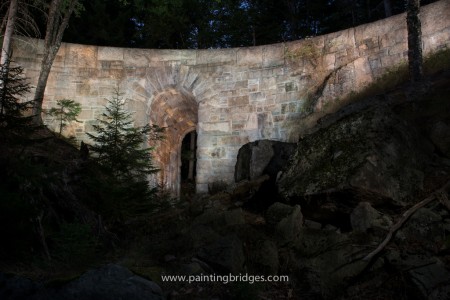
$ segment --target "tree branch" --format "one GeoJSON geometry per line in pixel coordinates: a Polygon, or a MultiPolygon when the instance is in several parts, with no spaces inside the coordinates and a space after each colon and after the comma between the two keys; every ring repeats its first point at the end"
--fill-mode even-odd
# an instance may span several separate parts
{"type": "Polygon", "coordinates": [[[383,250],[392,238],[394,236],[395,232],[399,230],[408,219],[419,209],[423,207],[431,202],[436,199],[440,199],[442,203],[444,203],[447,198],[446,194],[446,190],[450,187],[450,180],[444,186],[439,189],[435,191],[428,197],[416,204],[405,212],[397,223],[390,228],[389,232],[383,241],[376,249],[363,258],[363,260],[368,261],[372,259],[376,255],[383,250]]]}

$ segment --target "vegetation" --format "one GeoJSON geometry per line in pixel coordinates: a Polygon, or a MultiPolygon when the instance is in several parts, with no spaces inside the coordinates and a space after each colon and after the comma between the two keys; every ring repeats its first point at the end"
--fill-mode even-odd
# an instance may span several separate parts
{"type": "MultiPolygon", "coordinates": [[[[94,139],[98,142],[91,148],[96,155],[91,159],[82,158],[78,149],[45,128],[34,126],[29,117],[22,117],[28,107],[23,103],[22,96],[29,87],[20,75],[20,68],[11,68],[1,98],[2,110],[0,132],[2,139],[0,146],[0,198],[0,262],[3,271],[23,265],[27,271],[34,270],[47,273],[54,269],[67,269],[73,272],[103,261],[104,257],[128,242],[138,231],[129,230],[140,220],[148,221],[154,211],[156,190],[148,185],[147,175],[157,171],[151,163],[151,150],[142,146],[144,138],[161,138],[162,129],[153,127],[134,128],[131,123],[130,114],[125,112],[118,92],[111,101],[97,128],[98,134],[94,139]]],[[[73,105],[77,107],[72,100],[60,101],[61,106],[57,115],[67,121],[61,108],[73,105]]],[[[69,116],[76,116],[76,109],[69,116]]]]}
{"type": "Polygon", "coordinates": [[[39,75],[35,91],[33,113],[34,123],[38,125],[42,125],[42,120],[41,116],[42,110],[42,105],[47,82],[53,62],[60,47],[64,32],[68,25],[71,15],[84,9],[79,0],[52,0],[48,7],[48,11],[47,15],[44,42],[44,48],[39,75]]]}
{"type": "Polygon", "coordinates": [[[31,90],[26,78],[23,75],[23,68],[19,66],[13,67],[9,67],[9,61],[5,65],[1,65],[0,68],[9,71],[0,73],[2,76],[1,80],[2,84],[2,88],[0,90],[0,128],[16,128],[24,126],[30,119],[23,115],[31,106],[30,102],[26,101],[23,101],[22,97],[31,90]]]}
{"type": "Polygon", "coordinates": [[[121,216],[117,215],[118,218],[123,220],[126,214],[131,212],[136,213],[148,211],[152,204],[152,200],[156,191],[154,187],[149,186],[148,176],[159,170],[153,166],[151,153],[154,148],[142,147],[146,138],[154,140],[162,139],[163,128],[148,125],[141,127],[134,127],[131,113],[127,112],[124,106],[125,105],[118,90],[116,90],[114,95],[109,101],[107,105],[106,110],[97,120],[100,124],[94,125],[94,134],[87,134],[95,143],[90,147],[94,153],[93,159],[107,172],[113,175],[119,181],[109,187],[120,199],[111,205],[118,207],[113,211],[120,212],[121,216]]]}
{"type": "Polygon", "coordinates": [[[113,173],[117,178],[126,179],[138,178],[138,180],[142,180],[146,176],[156,172],[158,170],[152,165],[151,154],[152,148],[142,148],[145,136],[154,139],[158,139],[162,138],[163,129],[155,125],[153,126],[147,125],[143,127],[133,127],[132,114],[127,111],[124,106],[125,104],[118,90],[116,90],[115,94],[109,101],[107,105],[106,110],[98,120],[99,124],[93,126],[96,133],[87,135],[96,143],[91,148],[97,156],[95,158],[101,165],[113,173]]]}
{"type": "MultiPolygon", "coordinates": [[[[332,32],[370,22],[405,11],[405,1],[377,0],[339,0],[333,1],[319,0],[315,1],[297,0],[218,0],[214,1],[198,0],[129,0],[126,5],[104,0],[81,0],[86,9],[80,16],[83,22],[73,18],[65,36],[65,41],[86,44],[144,48],[170,48],[174,49],[219,48],[260,45],[290,41],[332,32]]],[[[420,3],[424,5],[436,0],[425,0],[420,3]]]]}
{"type": "MultiPolygon", "coordinates": [[[[95,127],[96,132],[90,136],[95,143],[91,147],[94,156],[90,159],[82,159],[76,148],[51,134],[44,128],[34,131],[26,114],[31,105],[22,96],[30,91],[21,67],[2,67],[2,85],[0,91],[0,200],[0,261],[2,265],[22,263],[28,268],[35,266],[49,272],[59,266],[63,269],[82,269],[100,262],[115,249],[131,240],[140,240],[143,231],[159,226],[158,230],[168,240],[167,227],[171,227],[174,232],[170,237],[175,240],[187,222],[187,218],[181,221],[177,211],[168,216],[170,222],[161,222],[151,214],[157,202],[156,190],[148,184],[148,176],[158,171],[152,163],[152,149],[144,146],[146,139],[160,139],[163,129],[155,126],[134,127],[131,116],[124,108],[125,104],[119,92],[115,93],[95,127]]],[[[313,34],[326,33],[327,27],[310,27],[313,23],[324,24],[336,17],[318,17],[319,9],[303,12],[301,7],[313,5],[311,1],[285,1],[281,3],[269,1],[171,1],[159,0],[159,5],[143,8],[133,24],[136,28],[132,40],[120,31],[125,36],[115,35],[118,43],[131,43],[138,46],[178,47],[212,47],[257,44],[304,37],[314,28],[313,34]],[[160,16],[165,16],[170,20],[177,16],[177,26],[171,27],[162,22],[158,24],[166,29],[157,38],[149,24],[157,24],[160,16]],[[282,18],[285,28],[274,21],[281,15],[278,6],[284,7],[298,3],[288,23],[286,15],[282,18]],[[300,14],[307,14],[308,20],[300,24],[300,14]],[[229,34],[223,30],[228,26],[235,31],[229,34]],[[205,18],[201,17],[203,8],[208,9],[205,18]],[[211,17],[217,18],[217,22],[211,22],[211,17]],[[243,26],[237,19],[247,23],[243,26]],[[248,14],[248,18],[241,17],[248,14]]],[[[60,122],[60,135],[66,123],[76,119],[80,107],[65,98],[54,111],[60,122]]],[[[390,84],[399,84],[391,79],[402,79],[399,74],[407,73],[405,64],[376,81],[372,90],[367,89],[367,97],[387,90],[390,84]]],[[[450,65],[450,51],[446,50],[425,61],[425,70],[436,70],[444,64],[450,65]]],[[[257,294],[259,287],[245,285],[236,287],[235,297],[250,298],[257,294]]],[[[147,236],[145,254],[155,259],[154,244],[162,238],[155,233],[155,238],[147,236]]],[[[312,47],[306,47],[303,53],[288,54],[294,58],[298,55],[315,57],[312,47]]],[[[114,12],[130,23],[129,11],[125,9],[114,12]]],[[[169,240],[166,248],[162,249],[160,257],[173,249],[169,240]]],[[[136,265],[142,266],[149,263],[136,256],[136,265]]],[[[104,33],[105,43],[110,43],[110,35],[104,33]]],[[[101,0],[91,1],[97,5],[107,3],[101,0]]],[[[355,8],[354,26],[359,21],[355,8]]],[[[92,26],[94,17],[86,26],[92,26]]],[[[58,41],[52,51],[57,51],[58,41]]],[[[88,30],[92,34],[100,31],[88,30]]]]}
{"type": "MultiPolygon", "coordinates": [[[[383,94],[407,82],[410,76],[408,65],[406,62],[393,67],[367,86],[360,92],[351,94],[344,99],[345,102],[354,102],[371,96],[383,94]]],[[[450,68],[450,49],[445,49],[424,57],[424,63],[423,67],[425,75],[429,76],[436,73],[450,68]]]]}
{"type": "Polygon", "coordinates": [[[70,122],[74,121],[78,121],[76,118],[81,111],[81,105],[73,100],[67,99],[60,99],[62,100],[57,100],[56,107],[51,108],[47,113],[49,115],[55,117],[58,122],[59,126],[59,132],[58,132],[61,137],[62,131],[70,122]]]}

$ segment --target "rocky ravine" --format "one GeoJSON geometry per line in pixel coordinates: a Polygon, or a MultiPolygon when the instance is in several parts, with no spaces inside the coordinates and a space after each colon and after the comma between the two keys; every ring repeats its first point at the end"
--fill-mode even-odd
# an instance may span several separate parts
{"type": "Polygon", "coordinates": [[[443,92],[426,94],[422,100],[396,101],[399,94],[387,95],[383,104],[377,101],[370,105],[342,114],[303,138],[295,145],[270,141],[257,141],[244,146],[239,153],[235,177],[239,182],[208,198],[197,198],[190,206],[192,223],[184,229],[180,243],[184,245],[184,251],[174,255],[173,265],[179,265],[174,270],[187,270],[194,273],[216,273],[290,274],[290,284],[276,287],[268,283],[259,293],[260,299],[275,299],[271,291],[278,289],[276,299],[447,299],[450,295],[450,211],[446,200],[448,190],[443,191],[436,200],[414,212],[382,251],[369,260],[363,259],[383,241],[392,226],[402,219],[402,214],[450,181],[449,131],[450,119],[450,102],[443,92]]]}
{"type": "MultiPolygon", "coordinates": [[[[43,295],[67,295],[68,299],[107,299],[110,292],[128,296],[127,291],[120,291],[120,282],[140,295],[146,295],[152,299],[364,299],[450,299],[450,211],[447,206],[448,191],[444,191],[428,205],[417,210],[395,234],[393,238],[380,253],[369,260],[363,259],[383,241],[392,226],[401,219],[403,213],[441,187],[450,180],[450,102],[447,84],[417,100],[398,92],[386,95],[385,100],[362,108],[345,108],[346,112],[324,120],[311,134],[304,137],[295,145],[270,141],[258,141],[244,146],[239,153],[235,177],[238,182],[211,196],[198,196],[171,217],[155,221],[145,249],[149,257],[148,262],[140,261],[134,266],[141,271],[147,269],[157,270],[152,277],[157,282],[162,274],[182,275],[221,274],[290,275],[290,283],[269,283],[241,288],[237,285],[217,283],[158,282],[162,290],[156,285],[114,265],[91,271],[76,280],[56,288],[45,288],[29,283],[22,284],[36,291],[33,299],[42,299],[43,295]],[[113,275],[109,283],[101,285],[96,272],[114,273],[120,269],[120,276],[113,275]],[[83,284],[87,294],[73,294],[83,284]]],[[[17,285],[22,286],[21,279],[2,276],[0,292],[1,299],[26,299],[17,295],[17,285]],[[5,287],[14,287],[5,295],[5,287]]]]}

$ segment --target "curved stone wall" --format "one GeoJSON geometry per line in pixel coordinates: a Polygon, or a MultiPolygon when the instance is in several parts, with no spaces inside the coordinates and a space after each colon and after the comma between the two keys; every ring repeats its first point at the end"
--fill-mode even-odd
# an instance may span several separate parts
{"type": "MultiPolygon", "coordinates": [[[[116,87],[120,89],[129,110],[135,112],[135,124],[140,125],[152,123],[168,127],[167,140],[157,145],[156,158],[162,169],[157,180],[177,194],[180,181],[180,146],[184,135],[193,129],[197,129],[197,192],[207,192],[209,184],[219,181],[232,182],[237,153],[242,144],[259,139],[268,139],[295,142],[309,124],[306,120],[330,107],[330,102],[335,107],[339,105],[339,99],[352,92],[358,91],[388,70],[407,60],[407,38],[405,14],[334,33],[300,41],[255,47],[206,50],[163,50],[116,48],[69,44],[62,45],[53,65],[46,91],[44,102],[46,108],[54,106],[57,99],[68,98],[80,102],[83,109],[79,118],[82,122],[69,126],[65,133],[87,141],[85,133],[92,131],[92,126],[116,87]]],[[[450,0],[443,0],[422,8],[421,16],[425,55],[450,46],[450,0]]],[[[23,66],[32,84],[37,81],[43,44],[41,40],[21,39],[15,42],[13,60],[23,66]]]]}

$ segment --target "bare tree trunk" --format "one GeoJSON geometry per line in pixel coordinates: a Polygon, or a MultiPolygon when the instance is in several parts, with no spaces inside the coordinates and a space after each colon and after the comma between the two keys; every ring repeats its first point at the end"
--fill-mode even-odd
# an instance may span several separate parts
{"type": "Polygon", "coordinates": [[[422,82],[423,78],[423,67],[422,44],[421,23],[419,18],[420,6],[420,0],[407,0],[407,19],[408,41],[408,55],[409,67],[410,79],[412,83],[422,82]]]}
{"type": "Polygon", "coordinates": [[[392,9],[391,0],[385,0],[383,1],[384,5],[385,17],[389,17],[392,16],[392,9]]]}
{"type": "Polygon", "coordinates": [[[6,91],[5,87],[9,69],[11,50],[12,37],[14,30],[16,21],[18,6],[18,0],[11,0],[8,10],[6,25],[5,29],[5,33],[3,39],[2,47],[0,51],[0,110],[0,114],[3,115],[5,107],[4,106],[4,98],[6,91]]]}
{"type": "Polygon", "coordinates": [[[36,87],[34,99],[33,118],[33,122],[38,125],[42,125],[42,119],[41,115],[42,111],[42,105],[47,82],[53,62],[60,47],[64,31],[68,25],[69,20],[79,0],[70,0],[70,1],[66,10],[62,11],[63,0],[52,0],[49,10],[46,32],[44,43],[44,56],[42,60],[40,73],[36,87]],[[64,14],[60,21],[61,14],[64,13],[64,14]]]}
{"type": "MultiPolygon", "coordinates": [[[[3,42],[1,51],[0,56],[1,56],[0,61],[0,65],[5,66],[3,65],[7,65],[10,60],[10,57],[12,37],[14,30],[17,15],[18,5],[18,0],[11,0],[9,5],[8,14],[5,32],[3,39],[3,42]]],[[[3,69],[2,72],[3,74],[3,69]]]]}

